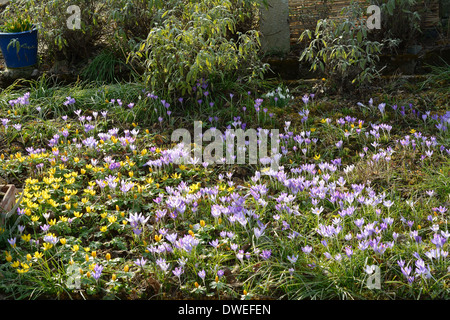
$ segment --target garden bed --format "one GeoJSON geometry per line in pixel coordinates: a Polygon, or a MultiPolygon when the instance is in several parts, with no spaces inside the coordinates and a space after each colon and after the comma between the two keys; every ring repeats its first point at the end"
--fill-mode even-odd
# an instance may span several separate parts
{"type": "Polygon", "coordinates": [[[39,297],[43,298],[189,299],[194,298],[223,299],[333,299],[337,298],[382,299],[448,298],[448,203],[450,169],[447,131],[437,128],[445,123],[449,93],[426,88],[415,94],[418,84],[405,82],[372,92],[372,101],[321,94],[310,95],[311,85],[295,83],[264,92],[242,92],[227,96],[225,101],[205,94],[203,102],[184,99],[185,107],[163,100],[135,85],[118,85],[51,88],[42,83],[28,94],[22,91],[9,93],[2,105],[2,131],[9,149],[3,151],[0,175],[23,182],[23,200],[17,212],[22,229],[4,233],[0,241],[4,250],[0,288],[9,298],[39,297]],[[185,113],[211,127],[225,131],[227,126],[236,127],[278,129],[283,133],[281,168],[273,173],[266,164],[210,165],[192,159],[184,165],[174,163],[176,151],[169,138],[175,129],[186,128],[193,134],[191,122],[184,120],[185,113]],[[371,266],[380,267],[382,290],[375,291],[368,287],[371,266]],[[47,273],[49,261],[62,261],[47,273]],[[14,141],[24,145],[14,151],[14,141]]]}

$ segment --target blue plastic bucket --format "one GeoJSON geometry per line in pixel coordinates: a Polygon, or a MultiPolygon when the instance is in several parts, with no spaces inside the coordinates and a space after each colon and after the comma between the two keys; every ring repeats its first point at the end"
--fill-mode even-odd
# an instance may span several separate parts
{"type": "Polygon", "coordinates": [[[33,30],[16,33],[10,33],[0,32],[0,48],[2,52],[5,62],[7,68],[20,68],[32,66],[37,64],[38,35],[38,31],[35,27],[33,30]],[[9,45],[13,39],[17,39],[16,45],[9,45]],[[19,46],[19,51],[17,51],[17,46],[19,46]]]}

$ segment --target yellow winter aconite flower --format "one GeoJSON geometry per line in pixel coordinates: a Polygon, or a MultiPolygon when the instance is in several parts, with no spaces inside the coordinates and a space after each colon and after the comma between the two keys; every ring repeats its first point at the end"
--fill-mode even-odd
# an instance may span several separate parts
{"type": "Polygon", "coordinates": [[[70,177],[72,178],[69,178],[65,180],[67,185],[70,185],[74,183],[75,182],[75,178],[74,177],[70,177]]]}
{"type": "Polygon", "coordinates": [[[66,244],[66,239],[65,238],[61,238],[60,241],[61,244],[64,245],[66,244]]]}
{"type": "Polygon", "coordinates": [[[26,234],[28,235],[23,234],[25,235],[21,235],[23,236],[21,237],[23,241],[28,242],[31,240],[31,234],[26,234]]]}
{"type": "Polygon", "coordinates": [[[190,187],[189,185],[189,193],[193,193],[199,189],[200,188],[200,184],[202,183],[198,183],[194,184],[193,183],[190,187]]]}
{"type": "Polygon", "coordinates": [[[28,201],[27,203],[27,207],[30,209],[35,209],[39,208],[39,205],[36,203],[31,202],[33,201],[28,201]]]}
{"type": "Polygon", "coordinates": [[[181,178],[181,174],[177,173],[179,174],[176,173],[174,173],[170,176],[174,179],[177,179],[181,178]]]}
{"type": "Polygon", "coordinates": [[[91,255],[94,259],[97,255],[96,251],[92,251],[91,254],[91,255]]]}
{"type": "Polygon", "coordinates": [[[25,273],[29,271],[29,268],[25,268],[21,269],[17,269],[17,271],[20,275],[21,274],[25,273]]]}
{"type": "Polygon", "coordinates": [[[56,224],[56,219],[50,219],[48,223],[49,223],[50,226],[52,226],[56,224]]]}
{"type": "Polygon", "coordinates": [[[42,258],[43,254],[44,253],[40,253],[36,251],[34,254],[34,258],[38,259],[42,258]]]}
{"type": "Polygon", "coordinates": [[[56,203],[56,201],[52,199],[48,199],[50,200],[47,200],[47,204],[51,205],[52,207],[56,207],[60,204],[56,203]]]}
{"type": "Polygon", "coordinates": [[[77,245],[73,245],[72,250],[73,252],[77,252],[79,250],[79,246],[77,245]]]}
{"type": "Polygon", "coordinates": [[[162,238],[162,236],[160,233],[159,235],[155,235],[154,237],[155,241],[159,242],[162,238]]]}
{"type": "Polygon", "coordinates": [[[129,267],[130,266],[126,265],[124,267],[124,272],[128,272],[129,271],[129,267]]]}
{"type": "Polygon", "coordinates": [[[32,222],[35,222],[39,220],[39,217],[34,215],[31,217],[32,222]]]}
{"type": "Polygon", "coordinates": [[[110,252],[109,254],[108,252],[105,256],[106,260],[108,260],[108,262],[111,258],[110,252]]]}
{"type": "Polygon", "coordinates": [[[100,229],[101,232],[106,232],[107,230],[107,226],[102,226],[100,229]]]}
{"type": "Polygon", "coordinates": [[[321,156],[320,157],[320,153],[319,155],[315,155],[314,158],[314,160],[319,160],[321,156]]]}
{"type": "Polygon", "coordinates": [[[45,243],[43,244],[44,250],[45,251],[51,249],[53,246],[53,244],[49,243],[45,243]]]}
{"type": "Polygon", "coordinates": [[[7,251],[6,254],[6,260],[7,262],[11,262],[12,261],[12,257],[7,251]]]}
{"type": "Polygon", "coordinates": [[[115,216],[110,216],[109,215],[108,220],[111,224],[117,221],[117,217],[115,216]]]}
{"type": "Polygon", "coordinates": [[[83,213],[75,211],[73,213],[75,217],[80,218],[82,217],[83,213]]]}

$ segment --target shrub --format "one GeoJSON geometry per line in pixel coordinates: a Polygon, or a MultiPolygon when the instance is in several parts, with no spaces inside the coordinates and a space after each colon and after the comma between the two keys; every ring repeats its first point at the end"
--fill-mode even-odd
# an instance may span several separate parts
{"type": "Polygon", "coordinates": [[[306,36],[310,40],[309,44],[303,51],[300,57],[300,61],[307,61],[311,63],[311,69],[315,71],[319,68],[324,73],[328,80],[328,84],[336,86],[342,91],[348,83],[358,86],[366,83],[370,83],[375,77],[379,76],[379,71],[377,65],[381,51],[386,46],[390,47],[396,45],[397,41],[390,39],[383,39],[381,42],[377,41],[371,41],[369,37],[369,32],[362,8],[358,3],[352,2],[350,6],[343,9],[340,19],[322,19],[318,21],[315,29],[314,34],[308,29],[303,32],[300,37],[301,42],[306,36]]]}
{"type": "Polygon", "coordinates": [[[192,92],[193,87],[198,79],[222,79],[230,77],[239,78],[246,82],[251,82],[258,78],[262,78],[267,66],[262,64],[258,56],[260,45],[258,32],[254,30],[249,30],[245,33],[236,31],[237,22],[244,20],[248,13],[246,9],[258,1],[244,1],[241,6],[236,6],[236,1],[213,1],[199,0],[197,1],[180,1],[166,11],[163,15],[163,22],[152,28],[147,37],[131,56],[132,61],[139,62],[145,69],[146,82],[155,90],[162,90],[170,95],[186,94],[192,92]]]}

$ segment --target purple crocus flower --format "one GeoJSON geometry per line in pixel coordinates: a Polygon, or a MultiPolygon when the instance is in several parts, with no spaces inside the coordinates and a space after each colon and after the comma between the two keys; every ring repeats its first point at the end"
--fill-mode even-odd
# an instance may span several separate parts
{"type": "Polygon", "coordinates": [[[142,267],[146,264],[147,260],[142,257],[140,259],[136,259],[134,262],[137,266],[141,266],[142,267]]]}
{"type": "Polygon", "coordinates": [[[180,278],[181,274],[185,273],[184,272],[183,268],[181,267],[175,267],[173,271],[172,272],[176,277],[180,278]]]}
{"type": "Polygon", "coordinates": [[[270,258],[271,254],[271,250],[269,249],[267,250],[263,250],[261,254],[260,253],[260,257],[264,260],[268,260],[270,258]]]}
{"type": "Polygon", "coordinates": [[[103,267],[104,266],[99,265],[95,265],[92,276],[93,276],[94,279],[97,280],[99,279],[102,273],[103,267]]]}

